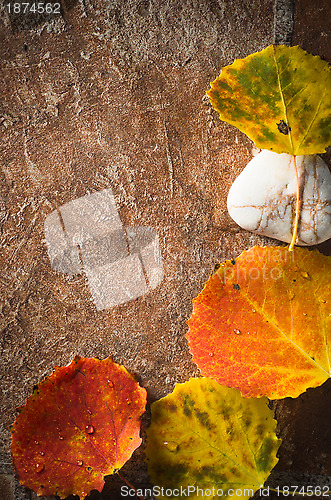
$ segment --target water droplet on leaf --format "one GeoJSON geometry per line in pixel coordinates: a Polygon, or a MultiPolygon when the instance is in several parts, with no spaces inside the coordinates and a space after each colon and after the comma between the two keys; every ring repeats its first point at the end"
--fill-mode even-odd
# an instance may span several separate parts
{"type": "Polygon", "coordinates": [[[45,455],[45,452],[44,451],[40,451],[40,455],[43,456],[45,455]]]}
{"type": "Polygon", "coordinates": [[[210,357],[213,357],[214,355],[213,351],[212,353],[211,351],[209,354],[210,357]]]}
{"type": "Polygon", "coordinates": [[[36,440],[33,442],[37,445],[39,445],[39,442],[36,440]]]}
{"type": "Polygon", "coordinates": [[[164,444],[166,447],[170,452],[174,452],[178,450],[178,444],[172,441],[167,441],[165,442],[164,443],[164,444]]]}
{"type": "Polygon", "coordinates": [[[240,335],[241,333],[242,332],[238,329],[236,328],[233,330],[236,335],[240,335]]]}
{"type": "Polygon", "coordinates": [[[93,434],[95,430],[93,426],[93,425],[90,424],[86,426],[85,429],[88,434],[93,434]]]}
{"type": "Polygon", "coordinates": [[[115,387],[114,386],[114,385],[113,381],[109,380],[106,382],[108,382],[108,386],[111,388],[115,387]]]}
{"type": "Polygon", "coordinates": [[[308,273],[309,272],[304,271],[300,271],[302,272],[300,273],[302,277],[308,279],[310,277],[308,273]]]}
{"type": "Polygon", "coordinates": [[[43,471],[44,469],[44,465],[40,463],[36,463],[35,468],[37,473],[39,473],[43,471]]]}
{"type": "Polygon", "coordinates": [[[83,464],[83,461],[82,460],[78,460],[77,463],[77,464],[80,468],[83,464]]]}
{"type": "Polygon", "coordinates": [[[64,440],[64,437],[60,435],[59,436],[59,440],[64,440]]]}

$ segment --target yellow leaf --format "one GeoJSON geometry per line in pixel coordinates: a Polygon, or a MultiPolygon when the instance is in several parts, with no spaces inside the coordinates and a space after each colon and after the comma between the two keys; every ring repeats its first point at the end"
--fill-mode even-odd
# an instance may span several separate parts
{"type": "Polygon", "coordinates": [[[183,491],[190,492],[189,499],[213,498],[228,496],[235,500],[239,498],[250,498],[264,483],[278,460],[276,454],[281,442],[275,435],[276,422],[272,417],[272,413],[267,404],[267,398],[253,399],[243,398],[238,390],[225,387],[208,378],[195,378],[183,384],[177,384],[173,392],[151,405],[152,419],[147,434],[146,454],[149,473],[153,484],[164,488],[160,493],[159,498],[168,498],[185,497],[183,491]],[[214,490],[214,496],[208,492],[214,490]]]}
{"type": "Polygon", "coordinates": [[[299,47],[292,47],[271,45],[265,49],[250,55],[244,59],[235,60],[233,64],[223,68],[220,75],[211,85],[211,89],[207,93],[215,110],[220,114],[220,118],[235,126],[253,140],[258,148],[294,155],[299,155],[323,153],[331,143],[331,123],[330,108],[331,86],[331,72],[330,65],[319,57],[311,55],[299,47]]]}

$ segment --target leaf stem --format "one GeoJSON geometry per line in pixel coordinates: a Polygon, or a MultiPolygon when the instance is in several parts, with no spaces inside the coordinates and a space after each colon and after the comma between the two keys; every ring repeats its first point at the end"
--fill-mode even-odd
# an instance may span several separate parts
{"type": "Polygon", "coordinates": [[[293,160],[296,177],[296,208],[295,221],[293,231],[292,239],[290,244],[289,251],[293,251],[295,243],[297,236],[299,222],[300,214],[300,191],[299,178],[295,155],[293,155],[293,160]]]}
{"type": "Polygon", "coordinates": [[[140,500],[144,500],[138,493],[136,489],[125,477],[121,475],[119,471],[116,471],[117,475],[121,478],[121,480],[127,484],[127,486],[133,490],[134,490],[137,496],[140,500]]]}

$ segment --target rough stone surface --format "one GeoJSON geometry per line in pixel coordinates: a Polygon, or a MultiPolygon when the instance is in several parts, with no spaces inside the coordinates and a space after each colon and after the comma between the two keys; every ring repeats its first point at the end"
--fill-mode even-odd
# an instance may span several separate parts
{"type": "Polygon", "coordinates": [[[321,56],[330,62],[331,43],[330,6],[329,0],[319,0],[315,5],[308,0],[296,0],[294,3],[294,22],[293,45],[297,44],[313,54],[321,56]]]}
{"type": "Polygon", "coordinates": [[[15,492],[14,477],[10,474],[0,474],[0,486],[1,490],[2,500],[12,500],[14,496],[15,492]]]}
{"type": "MultiPolygon", "coordinates": [[[[193,298],[198,294],[216,262],[239,254],[253,244],[273,244],[272,240],[250,234],[238,227],[226,212],[226,196],[231,183],[252,157],[252,144],[243,134],[218,119],[204,95],[222,66],[272,44],[274,37],[274,0],[195,1],[127,0],[67,0],[61,3],[61,14],[45,17],[8,15],[4,2],[0,6],[1,109],[0,114],[1,152],[0,240],[1,248],[1,389],[0,430],[3,464],[10,463],[8,425],[17,417],[16,407],[24,403],[34,384],[53,371],[54,366],[68,364],[75,355],[105,357],[110,356],[136,374],[148,393],[150,402],[172,391],[174,384],[199,374],[191,359],[184,336],[193,298]],[[51,212],[79,197],[111,188],[123,226],[149,226],[158,234],[165,275],[159,287],[150,293],[114,308],[97,311],[90,294],[85,274],[70,276],[55,272],[50,265],[44,233],[44,221],[51,212]]],[[[290,454],[297,473],[315,472],[316,458],[301,460],[307,449],[303,443],[312,424],[308,419],[301,433],[290,433],[292,408],[285,403],[280,412],[289,418],[282,428],[282,436],[293,435],[291,448],[285,448],[277,470],[286,470],[290,454]]],[[[123,475],[137,486],[148,483],[142,447],[122,470],[123,475]]],[[[90,499],[119,498],[120,482],[115,476],[107,480],[103,495],[92,493],[90,499]]],[[[330,467],[322,461],[317,474],[330,474],[330,467]]],[[[315,438],[324,440],[322,416],[315,438]]],[[[25,499],[26,491],[15,488],[15,500],[25,499]]],[[[148,424],[148,412],[143,419],[143,430],[148,424]]],[[[303,401],[308,416],[310,401],[303,401]]],[[[3,465],[3,475],[13,473],[3,465]]]]}
{"type": "Polygon", "coordinates": [[[291,45],[292,43],[294,15],[293,11],[294,9],[294,0],[275,0],[275,15],[274,24],[275,28],[274,43],[279,44],[291,45]]]}

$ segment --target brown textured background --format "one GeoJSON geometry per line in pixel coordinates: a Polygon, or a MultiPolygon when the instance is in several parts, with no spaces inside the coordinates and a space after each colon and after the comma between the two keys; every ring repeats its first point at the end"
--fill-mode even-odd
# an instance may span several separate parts
{"type": "MultiPolygon", "coordinates": [[[[1,253],[1,332],[0,486],[4,500],[23,500],[34,498],[34,494],[18,486],[12,475],[9,450],[10,438],[8,427],[17,416],[16,407],[23,404],[37,382],[52,372],[55,365],[66,365],[76,355],[105,358],[110,355],[137,375],[141,384],[148,390],[149,403],[173,390],[174,384],[200,374],[191,359],[185,337],[193,297],[198,294],[215,263],[238,254],[255,244],[278,244],[273,241],[242,231],[229,217],[226,210],[227,192],[232,182],[252,156],[252,142],[235,128],[220,121],[205,97],[205,92],[222,67],[274,42],[300,44],[304,49],[331,60],[328,1],[248,0],[165,1],[159,0],[73,0],[62,2],[61,15],[44,19],[8,16],[4,3],[0,5],[1,102],[0,107],[1,161],[0,229],[1,253]],[[165,275],[161,285],[148,295],[112,309],[97,312],[91,299],[84,274],[72,277],[54,272],[50,266],[42,226],[47,215],[59,206],[76,198],[106,188],[112,188],[123,225],[145,225],[153,227],[159,235],[165,275]]],[[[296,399],[275,402],[280,434],[284,441],[279,453],[280,461],[270,477],[270,483],[324,484],[331,474],[329,417],[331,385],[327,384],[296,399]]],[[[141,447],[123,470],[123,474],[138,487],[149,484],[141,447]]],[[[109,477],[102,495],[90,494],[93,499],[119,498],[120,483],[116,477],[109,477]]],[[[148,412],[144,418],[144,429],[148,424],[148,412]]],[[[329,245],[321,245],[327,253],[329,245]]]]}

